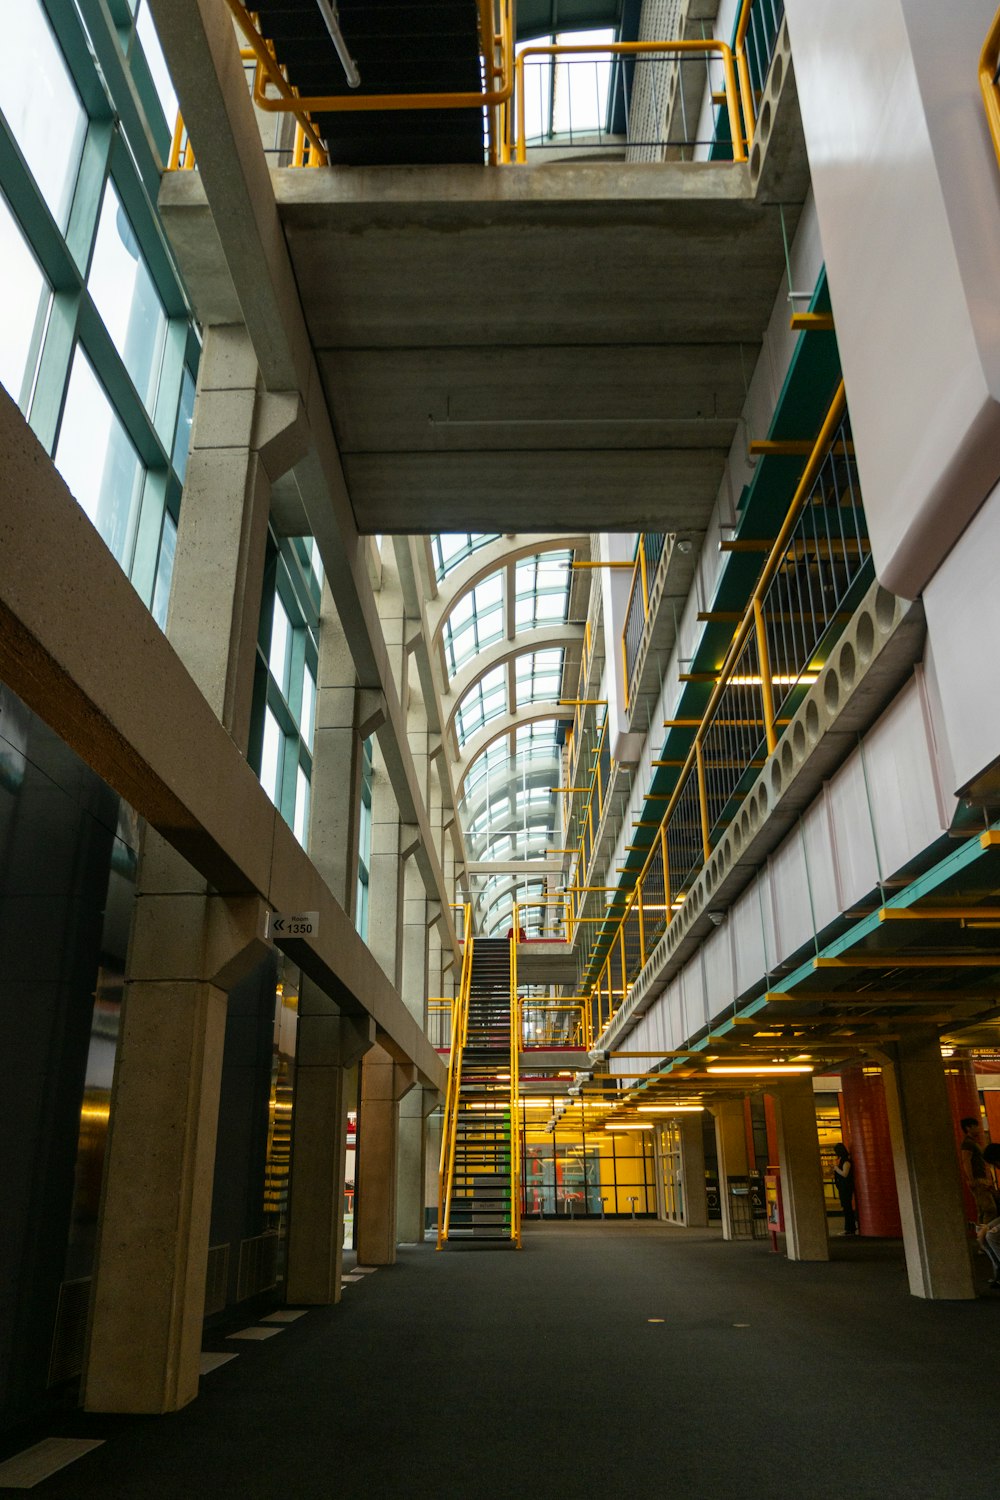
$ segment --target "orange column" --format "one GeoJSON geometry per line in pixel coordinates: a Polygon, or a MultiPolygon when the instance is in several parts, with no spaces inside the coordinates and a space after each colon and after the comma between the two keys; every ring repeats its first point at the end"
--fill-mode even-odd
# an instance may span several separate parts
{"type": "Polygon", "coordinates": [[[850,1149],[855,1167],[856,1195],[860,1234],[871,1236],[901,1238],[902,1232],[884,1087],[880,1068],[845,1068],[842,1074],[843,1106],[850,1149]]]}

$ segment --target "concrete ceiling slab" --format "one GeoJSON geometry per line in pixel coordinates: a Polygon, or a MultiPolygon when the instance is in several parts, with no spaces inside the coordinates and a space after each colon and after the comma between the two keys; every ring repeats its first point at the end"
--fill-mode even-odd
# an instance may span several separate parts
{"type": "MultiPolygon", "coordinates": [[[[702,530],[706,524],[785,263],[780,209],[754,199],[746,167],[712,163],[627,166],[619,162],[530,168],[374,168],[274,171],[271,177],[306,321],[319,365],[359,531],[413,533],[443,530],[702,530]]],[[[161,199],[162,212],[202,317],[231,317],[232,301],[196,185],[166,181],[161,199]]],[[[797,210],[785,208],[785,228],[793,233],[797,210]]]]}

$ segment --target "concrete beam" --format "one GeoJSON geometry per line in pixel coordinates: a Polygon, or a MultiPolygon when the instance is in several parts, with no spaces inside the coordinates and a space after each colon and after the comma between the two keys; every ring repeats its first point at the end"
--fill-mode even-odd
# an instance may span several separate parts
{"type": "Polygon", "coordinates": [[[418,1067],[429,1087],[444,1088],[444,1067],[191,677],[8,396],[0,390],[0,672],[0,676],[72,749],[123,797],[222,894],[258,894],[278,911],[318,911],[318,933],[313,939],[288,943],[284,948],[347,1013],[366,1012],[418,1067]]]}
{"type": "Polygon", "coordinates": [[[233,300],[250,335],[265,388],[301,402],[305,414],[298,427],[306,451],[283,483],[283,494],[299,494],[304,532],[315,538],[357,670],[359,687],[380,690],[386,697],[386,723],[379,735],[402,817],[420,825],[423,845],[417,860],[430,897],[449,903],[407,743],[405,721],[393,683],[372,587],[277,208],[229,14],[216,0],[154,0],[153,15],[198,160],[199,173],[166,175],[165,197],[180,177],[198,177],[194,197],[211,206],[207,219],[202,214],[193,244],[183,246],[198,258],[206,245],[218,247],[221,260],[212,274],[212,286],[223,290],[219,306],[198,306],[202,321],[233,321],[233,300]]]}

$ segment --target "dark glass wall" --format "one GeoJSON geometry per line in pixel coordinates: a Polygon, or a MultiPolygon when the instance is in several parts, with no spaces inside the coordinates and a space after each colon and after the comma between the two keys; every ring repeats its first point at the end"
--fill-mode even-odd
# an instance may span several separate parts
{"type": "MultiPolygon", "coordinates": [[[[74,1220],[77,1152],[91,1049],[96,988],[102,971],[110,876],[119,823],[119,799],[8,690],[0,684],[0,1031],[4,1060],[5,1126],[0,1138],[0,1425],[7,1426],[36,1410],[47,1389],[54,1327],[74,1220]]],[[[100,1110],[92,1118],[91,1159],[104,1157],[100,1110]]],[[[94,1198],[93,1170],[79,1181],[84,1197],[94,1198]]],[[[129,893],[121,889],[122,927],[127,933],[129,893]]],[[[99,1062],[100,1076],[110,1072],[107,1054],[99,1062]]]]}

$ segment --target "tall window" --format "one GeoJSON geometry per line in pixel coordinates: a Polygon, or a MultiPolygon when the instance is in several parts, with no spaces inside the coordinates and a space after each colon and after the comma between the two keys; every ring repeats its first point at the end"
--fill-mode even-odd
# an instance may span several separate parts
{"type": "Polygon", "coordinates": [[[317,688],[319,583],[309,563],[311,553],[304,539],[284,540],[279,544],[271,539],[258,641],[254,721],[251,734],[250,759],[257,769],[263,786],[304,848],[308,844],[308,835],[317,688]]]}
{"type": "Polygon", "coordinates": [[[359,935],[367,942],[369,922],[370,868],[372,840],[372,795],[373,743],[370,738],[363,741],[362,754],[361,799],[359,825],[358,877],[355,922],[359,935]]]}
{"type": "Polygon", "coordinates": [[[0,72],[0,261],[4,290],[4,315],[0,320],[0,378],[88,516],[161,626],[166,620],[200,343],[186,296],[158,223],[156,199],[168,136],[163,97],[169,104],[169,81],[144,1],[106,0],[105,4],[69,5],[57,0],[19,0],[5,9],[5,66],[0,72]]]}

